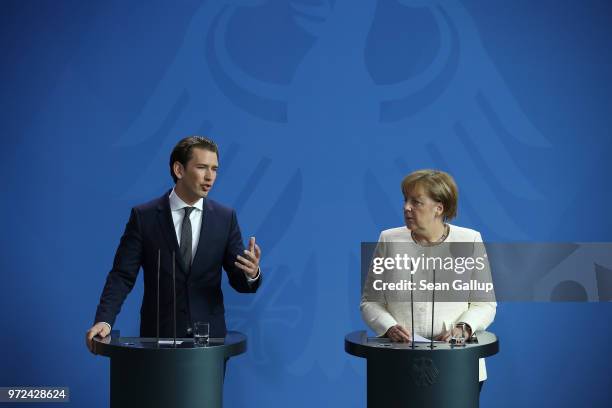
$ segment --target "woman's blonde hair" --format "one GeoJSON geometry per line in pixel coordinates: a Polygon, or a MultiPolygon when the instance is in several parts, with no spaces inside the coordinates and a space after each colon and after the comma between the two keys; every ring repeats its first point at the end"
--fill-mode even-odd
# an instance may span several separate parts
{"type": "Polygon", "coordinates": [[[458,191],[456,183],[451,175],[443,171],[428,169],[423,169],[412,172],[405,177],[401,183],[401,190],[406,199],[410,191],[418,186],[422,187],[427,195],[433,200],[441,203],[444,208],[442,216],[445,222],[456,217],[457,213],[458,191]]]}

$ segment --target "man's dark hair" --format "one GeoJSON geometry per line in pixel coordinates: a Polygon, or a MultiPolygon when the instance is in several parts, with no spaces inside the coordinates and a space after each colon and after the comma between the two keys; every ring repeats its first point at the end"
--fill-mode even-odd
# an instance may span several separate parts
{"type": "Polygon", "coordinates": [[[170,172],[175,184],[178,180],[173,170],[173,164],[177,161],[186,167],[188,162],[192,157],[192,148],[201,148],[216,153],[218,160],[219,158],[218,148],[215,142],[205,137],[197,136],[190,136],[179,141],[175,146],[170,157],[170,172]]]}

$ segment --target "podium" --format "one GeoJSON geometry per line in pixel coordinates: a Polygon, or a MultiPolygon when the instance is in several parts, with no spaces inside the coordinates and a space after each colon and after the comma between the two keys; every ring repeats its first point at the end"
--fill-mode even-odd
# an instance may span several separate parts
{"type": "Polygon", "coordinates": [[[430,343],[416,343],[414,349],[410,343],[393,343],[384,338],[368,337],[366,331],[356,331],[345,336],[345,350],[348,354],[367,359],[367,406],[371,408],[376,407],[384,407],[473,408],[479,406],[479,359],[496,354],[499,350],[498,338],[490,332],[476,332],[477,343],[468,343],[464,346],[454,346],[447,343],[434,343],[434,348],[430,349],[430,343]]]}
{"type": "Polygon", "coordinates": [[[104,338],[94,337],[94,352],[110,358],[111,368],[110,395],[110,408],[145,407],[149,408],[158,407],[188,408],[201,407],[222,407],[224,371],[226,358],[246,352],[246,336],[239,332],[229,331],[225,338],[211,338],[207,346],[195,346],[193,338],[177,338],[177,344],[173,345],[173,339],[163,339],[165,344],[158,344],[156,338],[121,337],[111,335],[104,338]]]}

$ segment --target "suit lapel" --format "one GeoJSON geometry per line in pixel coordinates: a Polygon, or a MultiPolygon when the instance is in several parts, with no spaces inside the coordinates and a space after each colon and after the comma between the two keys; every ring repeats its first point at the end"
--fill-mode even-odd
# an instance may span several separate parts
{"type": "Polygon", "coordinates": [[[158,212],[157,214],[162,234],[170,251],[175,253],[176,259],[176,263],[184,273],[184,269],[180,260],[180,252],[173,221],[169,203],[169,192],[161,197],[157,208],[158,212]]]}
{"type": "Polygon", "coordinates": [[[198,243],[191,270],[201,270],[198,267],[200,262],[202,262],[205,256],[206,249],[208,245],[207,238],[212,236],[211,232],[213,225],[213,217],[214,215],[213,208],[209,200],[205,198],[204,200],[203,207],[202,219],[198,243]]]}

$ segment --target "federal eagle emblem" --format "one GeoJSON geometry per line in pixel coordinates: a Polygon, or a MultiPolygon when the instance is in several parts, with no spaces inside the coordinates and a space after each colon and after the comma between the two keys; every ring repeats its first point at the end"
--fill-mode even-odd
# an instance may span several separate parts
{"type": "Polygon", "coordinates": [[[415,385],[418,387],[427,387],[432,385],[436,383],[439,373],[439,369],[435,365],[432,359],[425,357],[419,357],[414,359],[412,364],[411,371],[411,376],[415,385]]]}

